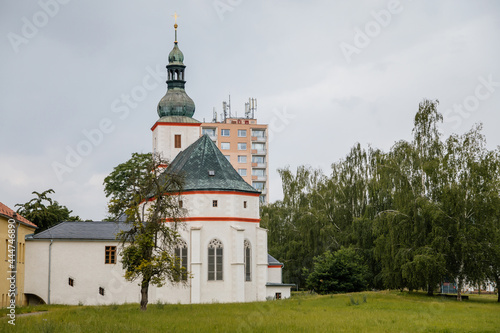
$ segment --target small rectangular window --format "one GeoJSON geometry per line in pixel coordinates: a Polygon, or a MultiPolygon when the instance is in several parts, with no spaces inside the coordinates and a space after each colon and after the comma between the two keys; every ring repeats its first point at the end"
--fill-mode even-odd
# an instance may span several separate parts
{"type": "Polygon", "coordinates": [[[238,163],[247,163],[247,156],[245,155],[238,155],[238,163]]]}
{"type": "Polygon", "coordinates": [[[277,292],[275,295],[275,299],[277,300],[281,299],[281,295],[282,296],[280,292],[277,292]]]}
{"type": "Polygon", "coordinates": [[[69,286],[74,287],[74,279],[72,278],[68,278],[68,282],[69,286]]]}
{"type": "Polygon", "coordinates": [[[105,295],[105,291],[103,287],[99,287],[99,294],[103,296],[105,295]]]}
{"type": "Polygon", "coordinates": [[[229,137],[230,135],[230,130],[228,129],[221,129],[221,136],[229,137]]]}
{"type": "Polygon", "coordinates": [[[217,200],[213,200],[212,206],[214,207],[218,207],[218,201],[217,200]]]}
{"type": "Polygon", "coordinates": [[[181,148],[181,135],[175,135],[175,148],[181,148]]]}
{"type": "Polygon", "coordinates": [[[222,142],[221,145],[221,150],[229,150],[230,148],[230,143],[228,142],[222,142]]]}
{"type": "Polygon", "coordinates": [[[116,246],[105,246],[105,264],[115,264],[116,262],[116,246]]]}
{"type": "Polygon", "coordinates": [[[246,208],[247,208],[247,201],[244,201],[243,203],[243,207],[246,208]]]}
{"type": "Polygon", "coordinates": [[[247,150],[247,144],[245,143],[238,143],[238,150],[247,150]]]}
{"type": "Polygon", "coordinates": [[[247,169],[238,169],[238,172],[242,177],[247,176],[247,169]]]}
{"type": "Polygon", "coordinates": [[[247,135],[247,131],[245,130],[238,130],[238,137],[246,137],[247,135]]]}
{"type": "Polygon", "coordinates": [[[183,201],[181,200],[179,200],[179,208],[183,208],[183,201]]]}

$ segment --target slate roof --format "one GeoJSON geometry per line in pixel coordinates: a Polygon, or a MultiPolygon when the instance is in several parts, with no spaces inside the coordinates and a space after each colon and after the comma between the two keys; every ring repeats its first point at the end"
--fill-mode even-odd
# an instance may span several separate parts
{"type": "Polygon", "coordinates": [[[157,120],[157,122],[163,123],[200,123],[201,125],[201,122],[195,119],[190,117],[184,116],[172,115],[174,116],[164,116],[157,120]]]}
{"type": "Polygon", "coordinates": [[[269,254],[268,255],[268,265],[279,265],[283,266],[283,263],[280,262],[269,254]]]}
{"type": "Polygon", "coordinates": [[[62,222],[53,227],[34,235],[27,236],[26,240],[56,239],[79,240],[116,240],[117,233],[121,230],[129,230],[131,225],[121,222],[107,222],[95,221],[93,222],[62,222]]]}
{"type": "Polygon", "coordinates": [[[252,193],[261,193],[245,181],[238,173],[227,159],[207,135],[204,135],[183,151],[180,152],[165,171],[164,175],[170,173],[181,174],[185,177],[183,191],[213,190],[230,191],[236,191],[252,193]],[[214,173],[209,176],[209,171],[214,173]]]}
{"type": "MultiPolygon", "coordinates": [[[[0,214],[5,216],[8,218],[12,218],[14,213],[14,211],[10,208],[1,202],[0,203],[0,214]]],[[[24,224],[34,228],[37,228],[37,226],[33,223],[27,219],[22,216],[18,214],[17,215],[17,220],[23,223],[24,224]]]]}

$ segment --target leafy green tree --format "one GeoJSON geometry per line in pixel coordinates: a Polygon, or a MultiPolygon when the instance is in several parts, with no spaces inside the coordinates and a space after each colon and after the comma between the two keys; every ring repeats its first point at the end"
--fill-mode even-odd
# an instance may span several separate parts
{"type": "Polygon", "coordinates": [[[18,207],[17,212],[38,226],[35,233],[38,233],[47,229],[63,221],[81,221],[80,217],[71,215],[72,211],[65,206],[61,206],[58,202],[49,197],[49,194],[53,194],[55,193],[53,189],[49,189],[40,193],[35,191],[31,193],[37,196],[24,204],[17,204],[14,206],[18,207]]]}
{"type": "Polygon", "coordinates": [[[331,293],[354,292],[366,290],[368,286],[369,274],[369,268],[364,262],[362,256],[358,255],[353,248],[346,248],[342,247],[340,250],[333,252],[327,251],[322,255],[314,258],[314,264],[313,269],[307,278],[306,282],[309,289],[321,294],[331,293]]]}
{"type": "Polygon", "coordinates": [[[122,245],[121,261],[125,272],[125,278],[130,281],[140,280],[141,294],[141,310],[147,310],[149,285],[162,286],[166,281],[188,283],[179,277],[186,276],[186,271],[180,264],[180,258],[175,256],[175,248],[180,245],[179,230],[182,226],[180,219],[183,215],[183,209],[179,207],[179,197],[182,190],[183,180],[181,175],[173,174],[166,171],[160,174],[161,166],[168,162],[150,154],[142,154],[134,153],[128,161],[117,166],[104,180],[105,192],[106,196],[110,198],[108,209],[111,217],[125,217],[126,222],[130,225],[130,229],[123,231],[118,235],[122,245]]]}

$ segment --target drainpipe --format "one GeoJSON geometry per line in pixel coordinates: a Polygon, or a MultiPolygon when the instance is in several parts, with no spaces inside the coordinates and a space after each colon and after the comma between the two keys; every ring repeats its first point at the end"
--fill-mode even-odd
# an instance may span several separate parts
{"type": "Polygon", "coordinates": [[[51,248],[53,243],[53,239],[51,239],[49,247],[49,255],[48,272],[48,291],[47,304],[51,304],[50,301],[50,297],[51,279],[51,248]]]}

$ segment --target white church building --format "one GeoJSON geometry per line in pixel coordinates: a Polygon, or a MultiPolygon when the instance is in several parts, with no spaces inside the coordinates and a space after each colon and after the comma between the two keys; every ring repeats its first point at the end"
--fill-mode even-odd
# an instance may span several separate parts
{"type": "MultiPolygon", "coordinates": [[[[153,136],[153,151],[173,162],[165,170],[184,174],[185,182],[180,203],[187,213],[183,220],[185,228],[180,231],[183,245],[176,250],[176,254],[191,275],[185,285],[168,283],[162,287],[149,286],[149,302],[188,303],[247,302],[290,297],[291,284],[283,284],[281,273],[283,265],[267,253],[267,230],[259,227],[259,191],[247,184],[208,136],[201,136],[201,123],[193,118],[195,107],[194,103],[185,91],[184,56],[178,47],[176,23],[174,48],[170,53],[167,68],[167,92],[157,105],[159,118],[152,128],[153,136]]],[[[55,304],[83,304],[87,305],[140,302],[139,281],[130,282],[125,280],[120,258],[120,245],[116,238],[117,232],[129,228],[128,224],[121,222],[64,222],[38,234],[26,236],[26,264],[25,293],[31,303],[40,302],[55,304]]]]}

